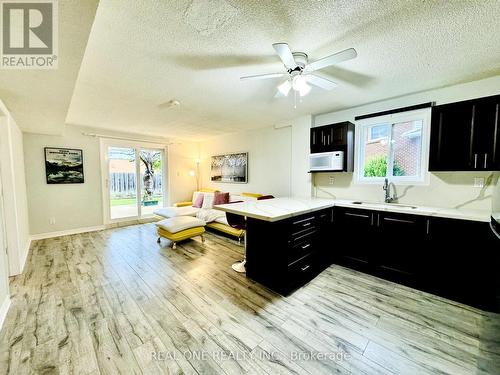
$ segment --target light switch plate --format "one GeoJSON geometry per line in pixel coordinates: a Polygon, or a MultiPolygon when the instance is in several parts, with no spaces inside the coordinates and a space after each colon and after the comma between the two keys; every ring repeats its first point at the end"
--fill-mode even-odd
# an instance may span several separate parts
{"type": "Polygon", "coordinates": [[[481,177],[475,177],[474,180],[474,187],[479,188],[483,188],[484,186],[485,179],[481,177]]]}
{"type": "Polygon", "coordinates": [[[333,176],[329,176],[329,185],[334,185],[335,179],[333,176]]]}

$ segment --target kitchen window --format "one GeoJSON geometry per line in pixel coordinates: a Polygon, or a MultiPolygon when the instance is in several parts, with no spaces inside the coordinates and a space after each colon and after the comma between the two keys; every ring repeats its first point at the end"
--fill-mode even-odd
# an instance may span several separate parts
{"type": "Polygon", "coordinates": [[[356,123],[356,142],[357,158],[355,174],[357,183],[381,183],[386,178],[395,183],[404,184],[426,184],[428,180],[428,147],[430,120],[430,107],[422,110],[405,112],[365,119],[356,123]]]}

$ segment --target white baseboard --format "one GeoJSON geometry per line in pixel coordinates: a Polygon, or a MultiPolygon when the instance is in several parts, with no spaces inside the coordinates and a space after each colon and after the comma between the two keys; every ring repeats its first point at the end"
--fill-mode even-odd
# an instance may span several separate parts
{"type": "Polygon", "coordinates": [[[98,226],[78,228],[68,230],[52,232],[37,234],[31,235],[31,240],[38,240],[51,238],[63,236],[83,233],[97,231],[106,229],[104,225],[99,225],[101,226],[98,226]]]}
{"type": "Polygon", "coordinates": [[[2,328],[11,303],[10,297],[8,294],[0,307],[0,329],[2,328]]]}

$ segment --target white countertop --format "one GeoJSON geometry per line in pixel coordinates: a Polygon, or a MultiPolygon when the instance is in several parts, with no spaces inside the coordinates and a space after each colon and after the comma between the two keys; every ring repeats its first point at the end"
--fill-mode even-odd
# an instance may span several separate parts
{"type": "Polygon", "coordinates": [[[333,200],[329,199],[303,198],[273,198],[275,199],[255,200],[214,206],[214,208],[227,212],[272,222],[299,215],[306,213],[316,211],[325,208],[333,207],[333,200]]]}
{"type": "Polygon", "coordinates": [[[272,222],[334,206],[346,207],[412,214],[419,215],[458,219],[487,222],[489,222],[491,214],[488,210],[455,209],[419,206],[414,205],[376,203],[364,202],[361,204],[355,204],[353,200],[328,199],[312,198],[273,198],[275,199],[249,201],[222,205],[218,205],[214,207],[223,211],[272,222]]]}
{"type": "Polygon", "coordinates": [[[423,206],[392,203],[388,204],[384,203],[376,203],[364,202],[361,204],[355,204],[353,200],[331,200],[334,202],[334,206],[349,207],[382,211],[403,213],[428,216],[477,221],[489,222],[490,220],[491,212],[486,210],[464,209],[431,207],[423,206]]]}

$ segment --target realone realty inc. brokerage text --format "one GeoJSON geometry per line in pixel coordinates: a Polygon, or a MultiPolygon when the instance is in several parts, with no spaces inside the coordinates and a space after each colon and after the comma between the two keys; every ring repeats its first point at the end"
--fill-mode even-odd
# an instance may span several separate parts
{"type": "Polygon", "coordinates": [[[193,351],[157,351],[151,353],[152,360],[161,361],[177,360],[181,359],[194,360],[234,361],[259,360],[269,360],[274,361],[287,359],[291,361],[330,361],[337,362],[344,361],[350,358],[350,354],[343,351],[329,352],[305,351],[292,351],[285,353],[274,351],[269,352],[265,351],[255,351],[251,352],[237,351],[223,351],[225,350],[215,351],[195,350],[193,351]]]}

